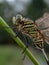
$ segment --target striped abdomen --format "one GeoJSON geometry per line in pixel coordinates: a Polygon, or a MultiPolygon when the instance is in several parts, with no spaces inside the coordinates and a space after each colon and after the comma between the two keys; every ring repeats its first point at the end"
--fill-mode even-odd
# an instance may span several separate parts
{"type": "Polygon", "coordinates": [[[43,46],[44,39],[42,34],[38,29],[37,25],[32,21],[28,21],[24,22],[24,23],[22,31],[23,32],[27,34],[32,38],[33,38],[33,41],[36,47],[40,48],[44,47],[43,46]]]}

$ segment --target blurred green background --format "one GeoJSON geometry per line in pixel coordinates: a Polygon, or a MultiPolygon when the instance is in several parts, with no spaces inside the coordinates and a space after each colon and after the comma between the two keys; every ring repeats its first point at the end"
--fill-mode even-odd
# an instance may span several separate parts
{"type": "MultiPolygon", "coordinates": [[[[21,14],[25,17],[32,19],[34,21],[43,16],[44,13],[47,12],[49,13],[49,0],[0,0],[0,15],[9,25],[9,26],[13,27],[12,21],[12,17],[15,16],[17,15],[15,14],[21,14]]],[[[0,26],[0,65],[33,65],[31,61],[30,62],[30,58],[29,60],[27,56],[26,59],[24,61],[20,59],[24,56],[23,55],[22,53],[21,55],[22,49],[17,46],[17,45],[7,32],[0,26]]],[[[41,52],[41,51],[38,50],[33,46],[32,41],[29,37],[27,37],[28,39],[29,48],[31,51],[35,56],[40,63],[42,65],[47,65],[45,60],[41,52]]],[[[49,45],[45,43],[44,47],[45,45],[45,50],[49,58],[49,45]]],[[[22,41],[26,44],[26,41],[23,37],[22,33],[20,31],[18,35],[22,41]]],[[[17,31],[16,31],[17,33],[19,32],[17,31]]]]}

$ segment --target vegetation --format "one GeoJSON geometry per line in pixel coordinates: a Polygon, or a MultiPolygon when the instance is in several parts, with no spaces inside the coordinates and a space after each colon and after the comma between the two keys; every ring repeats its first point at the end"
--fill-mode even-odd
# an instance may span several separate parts
{"type": "Polygon", "coordinates": [[[21,52],[21,48],[13,46],[0,46],[0,65],[23,65],[22,56],[21,52]],[[19,48],[19,49],[18,50],[18,48],[19,48]]]}
{"type": "Polygon", "coordinates": [[[31,60],[34,64],[35,65],[39,65],[38,61],[36,59],[33,55],[28,49],[28,47],[27,49],[26,47],[22,41],[20,40],[18,36],[16,38],[16,35],[13,31],[4,20],[0,17],[0,24],[10,35],[14,40],[24,51],[25,47],[26,49],[25,52],[27,55],[31,60]]]}

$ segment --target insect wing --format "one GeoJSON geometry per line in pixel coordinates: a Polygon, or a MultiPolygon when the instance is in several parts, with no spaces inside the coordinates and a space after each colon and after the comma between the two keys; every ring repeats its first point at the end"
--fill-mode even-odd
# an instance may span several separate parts
{"type": "Polygon", "coordinates": [[[46,13],[42,16],[44,17],[39,18],[41,19],[36,20],[36,22],[38,25],[38,27],[42,32],[44,36],[45,40],[46,43],[49,44],[49,14],[47,13],[46,13]]]}

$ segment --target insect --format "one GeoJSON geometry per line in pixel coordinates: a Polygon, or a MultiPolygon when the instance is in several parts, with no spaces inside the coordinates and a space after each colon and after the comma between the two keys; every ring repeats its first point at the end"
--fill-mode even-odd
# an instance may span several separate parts
{"type": "Polygon", "coordinates": [[[44,50],[44,42],[46,38],[46,42],[49,42],[47,41],[48,39],[47,35],[45,38],[44,35],[41,30],[38,28],[40,26],[36,23],[37,21],[36,22],[33,22],[33,21],[27,18],[22,17],[20,14],[16,15],[16,17],[13,17],[13,24],[18,28],[18,30],[20,30],[22,33],[27,35],[33,39],[33,43],[34,43],[34,45],[36,48],[40,49],[43,53],[48,65],[49,65],[49,61],[48,59],[47,56],[44,50]],[[47,37],[47,38],[46,37],[47,37]]]}

